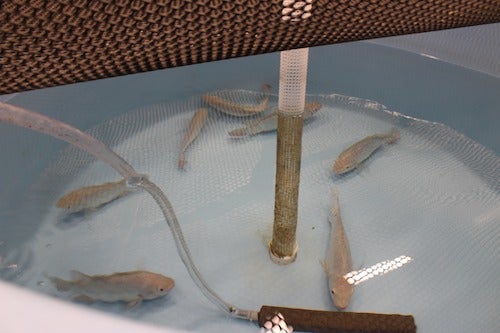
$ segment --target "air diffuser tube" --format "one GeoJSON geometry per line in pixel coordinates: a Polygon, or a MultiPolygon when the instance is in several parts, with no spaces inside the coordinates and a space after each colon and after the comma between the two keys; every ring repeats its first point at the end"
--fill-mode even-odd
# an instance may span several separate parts
{"type": "Polygon", "coordinates": [[[61,121],[23,108],[0,102],[0,122],[3,122],[37,131],[54,137],[67,142],[85,151],[108,164],[118,172],[126,179],[129,186],[140,187],[146,190],[158,204],[171,230],[179,254],[191,277],[205,296],[222,310],[237,318],[256,320],[257,312],[249,310],[240,309],[222,300],[206,283],[192,260],[191,255],[174,211],[168,199],[160,189],[145,176],[137,173],[134,168],[101,141],[61,121]]]}
{"type": "Polygon", "coordinates": [[[293,326],[294,331],[305,332],[347,333],[416,333],[416,327],[414,319],[411,315],[390,314],[368,313],[345,312],[335,311],[321,311],[305,309],[278,307],[264,305],[259,312],[258,317],[259,323],[262,327],[267,319],[278,313],[282,314],[286,321],[287,325],[293,326]]]}
{"type": "Polygon", "coordinates": [[[287,264],[294,261],[297,255],[296,230],[301,157],[301,148],[303,121],[303,112],[305,104],[305,98],[307,75],[308,49],[301,49],[281,52],[280,61],[280,72],[278,118],[275,200],[273,234],[270,246],[270,255],[273,261],[280,264],[287,264]]]}

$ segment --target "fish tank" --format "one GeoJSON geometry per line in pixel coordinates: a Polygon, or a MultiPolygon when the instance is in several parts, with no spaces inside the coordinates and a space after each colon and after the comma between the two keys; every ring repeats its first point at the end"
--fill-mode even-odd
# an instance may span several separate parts
{"type": "Polygon", "coordinates": [[[209,291],[228,304],[257,312],[264,305],[336,311],[325,270],[337,215],[332,214],[332,190],[338,194],[341,218],[350,249],[353,272],[370,272],[357,279],[346,312],[412,314],[419,332],[499,332],[500,218],[500,70],[497,58],[500,24],[446,31],[311,48],[309,52],[306,101],[318,106],[304,122],[298,198],[297,255],[293,263],[279,266],[270,259],[268,246],[273,233],[277,135],[273,128],[260,129],[259,121],[273,113],[278,103],[280,55],[275,53],[188,66],[0,96],[0,101],[49,116],[78,128],[103,142],[165,193],[175,214],[189,258],[179,256],[179,242],[155,201],[145,191],[133,190],[115,170],[86,152],[54,138],[22,128],[0,123],[1,180],[0,201],[0,288],[3,293],[1,331],[67,332],[68,327],[80,333],[91,329],[152,332],[259,332],[258,325],[223,312],[192,277],[191,263],[209,291]],[[118,281],[116,272],[155,272],[172,280],[152,285],[162,291],[135,302],[126,296],[128,288],[139,288],[134,280],[118,281]],[[348,151],[353,169],[343,174],[335,173],[334,163],[341,153],[348,151]],[[397,139],[381,143],[369,154],[375,136],[397,131],[397,139]],[[219,103],[230,103],[233,109],[256,111],[246,117],[225,112],[219,103]],[[88,201],[62,200],[73,191],[88,201]],[[81,281],[97,283],[90,296],[81,281]],[[349,149],[363,140],[362,155],[349,149]],[[382,265],[386,268],[379,274],[372,273],[382,265]]]}

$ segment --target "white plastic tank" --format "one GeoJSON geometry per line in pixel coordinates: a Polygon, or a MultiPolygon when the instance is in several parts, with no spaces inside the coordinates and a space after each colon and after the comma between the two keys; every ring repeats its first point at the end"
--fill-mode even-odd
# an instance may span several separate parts
{"type": "MultiPolygon", "coordinates": [[[[473,78],[471,82],[494,82],[492,89],[499,88],[500,64],[497,57],[500,52],[500,24],[488,25],[315,48],[310,50],[308,93],[338,93],[375,100],[389,106],[391,110],[419,118],[443,123],[466,135],[499,155],[500,149],[498,126],[500,121],[499,104],[494,105],[486,115],[478,108],[472,116],[464,110],[443,110],[444,96],[431,95],[421,96],[419,91],[412,90],[415,86],[411,74],[393,71],[388,59],[377,58],[363,52],[374,49],[374,54],[392,54],[390,48],[406,51],[411,59],[408,72],[415,61],[421,66],[444,62],[458,66],[457,71],[479,71],[483,76],[473,78]],[[401,92],[390,91],[392,83],[385,80],[400,80],[401,92]],[[387,70],[387,76],[374,77],[376,70],[387,70]],[[363,58],[366,69],[360,68],[363,58]]],[[[262,81],[276,84],[279,67],[278,54],[271,54],[172,69],[117,78],[15,94],[0,96],[0,101],[13,103],[57,118],[84,130],[140,107],[145,100],[149,104],[229,87],[255,90],[262,81]]],[[[15,222],[6,220],[0,222],[0,266],[6,281],[0,281],[0,332],[102,332],[106,331],[135,332],[182,332],[181,325],[154,322],[142,322],[139,315],[132,319],[110,315],[94,309],[57,300],[49,296],[19,287],[15,271],[10,275],[8,269],[15,269],[16,262],[4,255],[12,247],[32,236],[35,231],[17,228],[15,222]]],[[[0,125],[0,151],[2,155],[0,199],[7,218],[10,210],[29,209],[34,199],[24,195],[42,171],[52,163],[51,158],[65,147],[64,143],[26,131],[0,125]],[[37,151],[35,147],[50,147],[44,152],[37,151]]],[[[212,332],[222,328],[231,319],[221,316],[217,318],[217,309],[210,303],[202,299],[199,303],[208,318],[213,317],[218,323],[211,326],[194,320],[198,309],[192,308],[192,318],[177,318],[194,322],[189,330],[212,332]]],[[[475,96],[464,96],[464,101],[447,101],[451,103],[476,103],[475,96]]],[[[457,85],[457,89],[467,89],[467,82],[443,82],[442,84],[457,85]]],[[[257,332],[259,328],[247,322],[248,330],[257,332]]],[[[404,62],[394,64],[395,68],[405,68],[404,62]]],[[[177,294],[171,298],[174,302],[183,296],[177,294]]],[[[150,263],[145,252],[144,264],[150,263]]],[[[493,303],[498,308],[498,298],[493,303]]],[[[396,59],[401,60],[401,52],[396,59]]],[[[429,71],[429,79],[434,79],[429,71]]],[[[461,77],[450,74],[453,78],[461,77]]]]}

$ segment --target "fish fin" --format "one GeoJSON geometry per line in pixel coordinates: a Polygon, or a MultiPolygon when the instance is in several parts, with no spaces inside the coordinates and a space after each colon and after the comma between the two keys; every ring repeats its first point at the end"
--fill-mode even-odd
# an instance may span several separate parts
{"type": "Polygon", "coordinates": [[[264,84],[263,84],[262,88],[262,92],[265,94],[269,94],[271,92],[272,86],[270,84],[266,83],[264,84]]]}
{"type": "Polygon", "coordinates": [[[184,157],[180,157],[182,158],[179,158],[178,163],[178,169],[180,170],[184,170],[187,163],[187,161],[184,157]]]}
{"type": "Polygon", "coordinates": [[[139,296],[139,297],[128,302],[127,301],[127,306],[126,306],[128,310],[129,310],[140,305],[141,304],[143,299],[142,296],[139,296]]]}
{"type": "Polygon", "coordinates": [[[319,262],[323,269],[326,274],[328,275],[328,271],[326,263],[324,260],[319,260],[319,262]]]}
{"type": "Polygon", "coordinates": [[[89,281],[93,278],[92,277],[81,272],[76,270],[71,270],[70,272],[70,276],[72,280],[85,281],[89,281]]]}
{"type": "Polygon", "coordinates": [[[85,216],[85,215],[89,215],[95,213],[100,208],[106,204],[103,204],[97,207],[90,207],[84,208],[79,211],[80,212],[85,216]]]}
{"type": "Polygon", "coordinates": [[[136,190],[138,189],[136,188],[132,188],[134,187],[125,186],[127,187],[124,187],[122,191],[117,197],[117,199],[121,198],[127,195],[136,190]]]}
{"type": "Polygon", "coordinates": [[[248,128],[249,127],[244,127],[242,128],[238,128],[228,132],[229,136],[233,138],[238,138],[250,135],[248,128]]]}
{"type": "Polygon", "coordinates": [[[360,272],[367,269],[367,267],[363,267],[363,264],[360,264],[356,266],[352,271],[348,272],[342,276],[344,277],[342,278],[346,279],[346,276],[350,274],[353,275],[355,275],[360,272]]]}
{"type": "Polygon", "coordinates": [[[259,229],[257,229],[256,233],[257,233],[260,239],[261,243],[264,247],[264,248],[269,249],[272,238],[272,229],[269,230],[267,227],[265,230],[259,229]]]}
{"type": "Polygon", "coordinates": [[[331,208],[328,213],[328,221],[330,225],[333,225],[333,220],[334,222],[335,217],[334,213],[333,208],[331,208]]]}
{"type": "Polygon", "coordinates": [[[125,179],[124,177],[123,179],[116,181],[116,184],[120,186],[128,188],[127,181],[126,177],[125,179]]]}
{"type": "Polygon", "coordinates": [[[387,133],[386,143],[388,144],[392,144],[396,142],[400,139],[400,133],[395,127],[391,129],[389,133],[387,133]]]}
{"type": "Polygon", "coordinates": [[[248,126],[253,126],[259,123],[263,117],[255,119],[253,119],[243,120],[242,122],[245,126],[250,127],[248,126]]]}
{"type": "Polygon", "coordinates": [[[322,107],[322,103],[320,102],[315,101],[311,102],[306,102],[304,108],[304,119],[314,116],[316,112],[320,110],[322,107]]]}
{"type": "Polygon", "coordinates": [[[365,161],[360,162],[356,167],[356,169],[359,175],[366,180],[366,178],[361,174],[364,172],[365,172],[369,175],[370,174],[368,165],[365,159],[365,161]]]}
{"type": "Polygon", "coordinates": [[[332,198],[332,204],[330,212],[329,220],[330,224],[333,224],[334,219],[339,218],[340,214],[340,210],[339,195],[338,190],[334,187],[331,188],[332,198]]]}
{"type": "Polygon", "coordinates": [[[262,233],[261,236],[261,241],[264,247],[269,248],[270,246],[271,240],[267,234],[262,233]]]}
{"type": "Polygon", "coordinates": [[[95,302],[95,298],[94,300],[92,297],[85,295],[81,294],[73,297],[72,300],[76,302],[79,302],[87,304],[91,304],[95,302]]]}
{"type": "Polygon", "coordinates": [[[72,283],[73,282],[69,281],[59,278],[55,277],[47,276],[54,285],[57,290],[63,292],[68,291],[71,289],[72,283]]]}

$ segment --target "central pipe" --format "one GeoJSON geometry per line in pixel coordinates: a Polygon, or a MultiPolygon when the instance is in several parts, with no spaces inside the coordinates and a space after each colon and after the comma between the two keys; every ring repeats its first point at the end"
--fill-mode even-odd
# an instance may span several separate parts
{"type": "Polygon", "coordinates": [[[298,219],[298,201],[300,173],[303,118],[307,76],[308,48],[280,52],[280,71],[278,115],[275,200],[273,234],[269,251],[272,260],[279,264],[287,264],[293,262],[297,255],[298,246],[296,239],[296,231],[298,219]]]}

